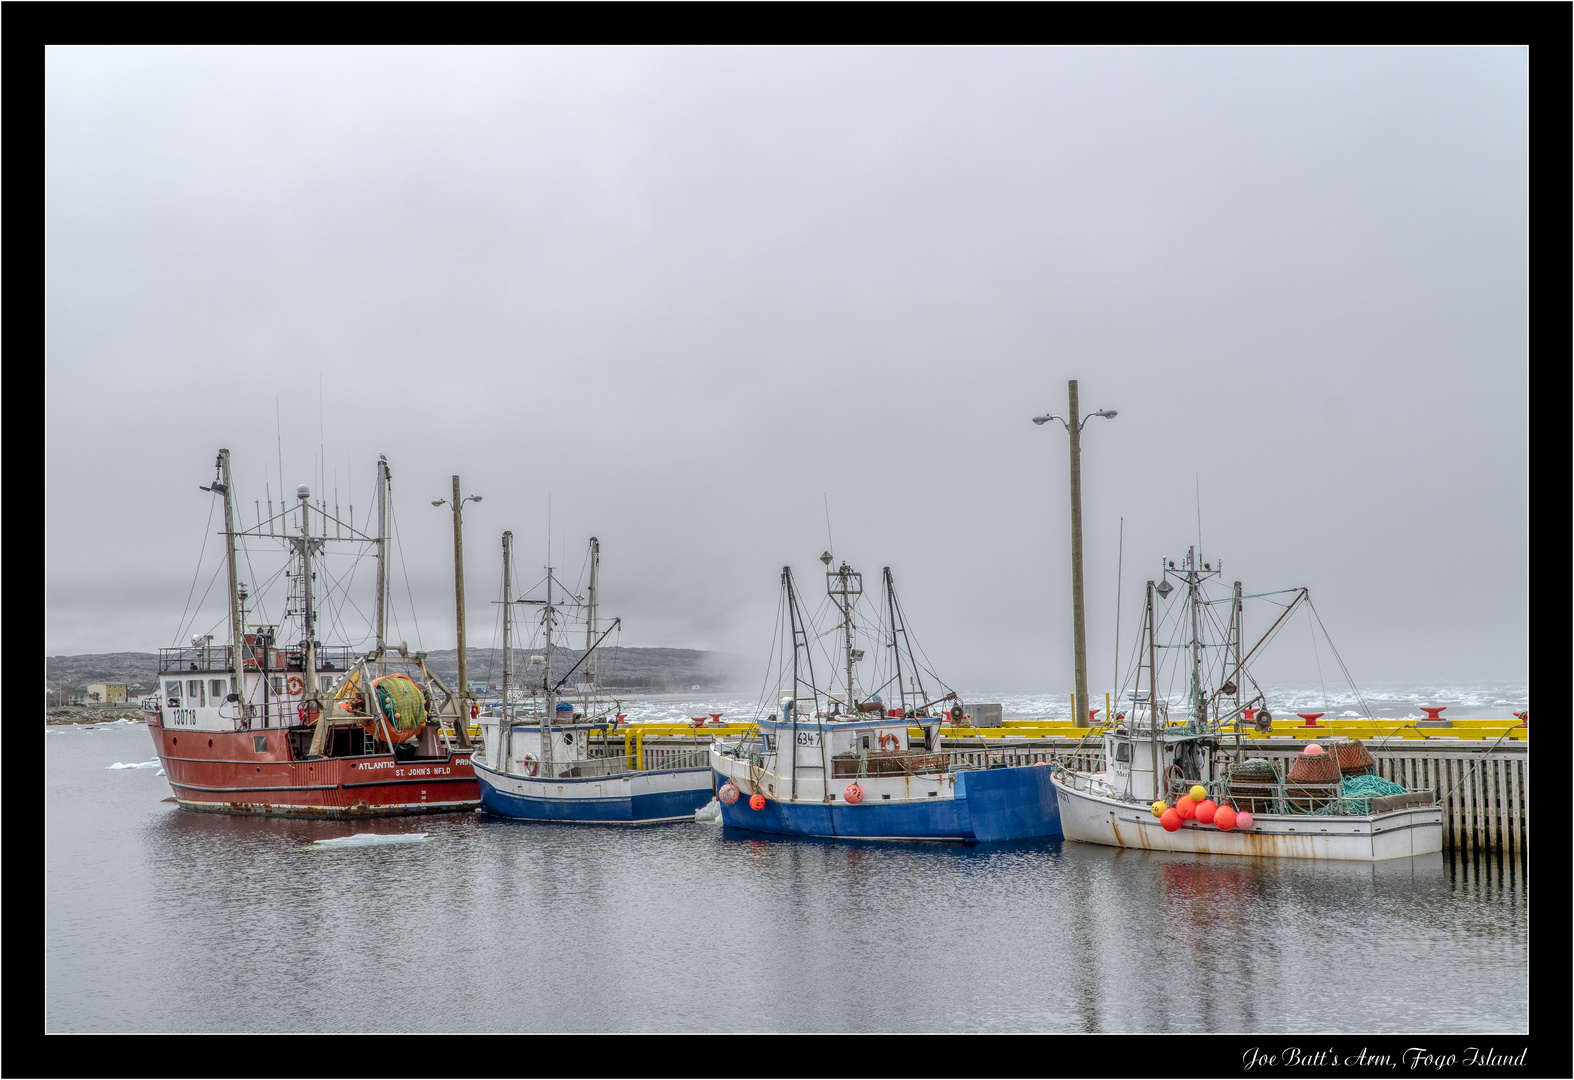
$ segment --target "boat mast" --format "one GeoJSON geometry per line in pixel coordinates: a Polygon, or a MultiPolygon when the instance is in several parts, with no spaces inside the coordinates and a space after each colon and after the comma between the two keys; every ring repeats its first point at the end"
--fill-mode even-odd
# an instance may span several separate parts
{"type": "Polygon", "coordinates": [[[510,747],[513,717],[510,700],[511,610],[512,603],[510,571],[512,532],[507,530],[502,534],[503,570],[502,697],[503,701],[498,747],[494,760],[495,767],[500,771],[505,771],[510,747]]]}
{"type": "Polygon", "coordinates": [[[829,571],[830,553],[826,551],[820,559],[827,567],[827,583],[828,593],[833,599],[840,598],[838,602],[843,614],[846,684],[846,706],[849,712],[855,711],[853,666],[855,661],[862,658],[862,653],[853,647],[854,633],[852,610],[855,599],[862,595],[861,574],[855,572],[844,560],[837,571],[829,571]]]}
{"type": "Polygon", "coordinates": [[[303,665],[305,673],[305,688],[302,705],[308,696],[315,698],[318,691],[315,650],[315,616],[312,587],[313,576],[311,554],[313,550],[322,548],[322,541],[312,538],[309,525],[310,493],[308,485],[299,485],[297,493],[301,506],[301,536],[294,542],[301,557],[303,593],[303,665]]]}
{"type": "Polygon", "coordinates": [[[375,639],[379,676],[385,672],[382,656],[386,645],[387,579],[386,559],[387,551],[387,496],[391,483],[391,475],[385,455],[379,455],[377,493],[376,588],[375,639]]]}
{"type": "Polygon", "coordinates": [[[551,682],[551,665],[553,642],[552,628],[554,612],[552,598],[553,568],[548,565],[546,577],[547,591],[544,612],[545,641],[542,688],[543,700],[540,723],[541,768],[545,776],[556,776],[554,763],[551,725],[555,717],[555,696],[551,682]]]}
{"type": "Polygon", "coordinates": [[[894,594],[894,588],[890,567],[883,567],[883,579],[887,596],[891,628],[891,644],[900,704],[903,716],[907,715],[906,699],[907,695],[903,680],[898,642],[901,629],[894,594]]]}
{"type": "Polygon", "coordinates": [[[226,548],[228,576],[230,623],[230,641],[228,667],[241,703],[240,716],[243,728],[250,729],[252,710],[246,692],[243,675],[243,666],[239,661],[244,643],[243,612],[239,589],[232,477],[230,469],[230,451],[221,448],[216,463],[218,476],[208,490],[220,493],[224,500],[226,548]]]}
{"type": "Polygon", "coordinates": [[[1195,548],[1188,548],[1186,563],[1186,580],[1191,621],[1191,638],[1192,668],[1189,692],[1190,713],[1193,719],[1200,722],[1206,718],[1205,696],[1202,685],[1201,600],[1199,575],[1195,565],[1195,548]]]}
{"type": "Polygon", "coordinates": [[[1147,583],[1146,608],[1146,626],[1148,641],[1150,685],[1148,696],[1150,729],[1150,746],[1153,781],[1153,801],[1161,799],[1160,786],[1160,772],[1161,766],[1160,753],[1156,669],[1156,651],[1154,627],[1154,610],[1153,595],[1156,587],[1150,579],[1147,583]]]}
{"type": "Polygon", "coordinates": [[[1232,681],[1235,688],[1235,713],[1238,720],[1241,714],[1241,681],[1239,677],[1239,670],[1241,663],[1242,613],[1242,583],[1236,580],[1233,584],[1232,615],[1232,626],[1234,639],[1233,648],[1237,677],[1232,681]]]}
{"type": "MultiPolygon", "coordinates": [[[[599,540],[593,536],[590,540],[590,567],[588,597],[588,614],[586,638],[586,649],[587,653],[592,649],[597,630],[597,597],[599,562],[599,540]]],[[[587,673],[588,680],[599,687],[599,651],[594,658],[592,667],[587,673]]]]}

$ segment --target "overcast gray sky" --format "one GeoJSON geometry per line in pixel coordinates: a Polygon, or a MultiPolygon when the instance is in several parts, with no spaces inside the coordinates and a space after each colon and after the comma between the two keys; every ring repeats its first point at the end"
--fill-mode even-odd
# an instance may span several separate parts
{"type": "Polygon", "coordinates": [[[1067,436],[1029,418],[1066,409],[1066,379],[1079,379],[1083,408],[1120,412],[1085,429],[1083,474],[1089,647],[1095,692],[1113,669],[1118,539],[1124,517],[1123,636],[1134,629],[1142,581],[1197,540],[1199,491],[1203,548],[1251,591],[1305,584],[1358,682],[1527,678],[1528,52],[1505,49],[50,49],[46,55],[46,653],[151,650],[177,635],[209,515],[213,455],[228,446],[246,521],[265,487],[324,486],[365,515],[378,452],[391,460],[401,545],[425,648],[453,647],[451,516],[430,506],[456,474],[485,501],[465,511],[470,644],[492,645],[501,531],[515,531],[522,574],[545,563],[550,497],[554,560],[576,576],[589,535],[603,542],[603,609],[624,618],[623,642],[739,653],[763,674],[784,563],[816,594],[829,516],[836,552],[869,576],[892,566],[915,635],[954,682],[1005,690],[1064,689],[1072,684],[1067,436]]]}

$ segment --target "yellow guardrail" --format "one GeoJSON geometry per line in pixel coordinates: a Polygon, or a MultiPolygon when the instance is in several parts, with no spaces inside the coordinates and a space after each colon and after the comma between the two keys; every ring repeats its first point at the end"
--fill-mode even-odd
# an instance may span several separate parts
{"type": "MultiPolygon", "coordinates": [[[[1428,739],[1491,740],[1507,735],[1508,740],[1528,741],[1528,728],[1516,719],[1452,720],[1452,726],[1419,728],[1414,720],[1367,719],[1363,718],[1321,719],[1315,727],[1305,727],[1299,717],[1273,720],[1271,733],[1262,733],[1253,729],[1242,731],[1243,738],[1262,739],[1282,737],[1314,739],[1395,737],[1420,740],[1428,739]]],[[[1083,739],[1094,728],[1077,726],[1068,720],[1006,720],[1000,728],[942,727],[942,738],[994,738],[1011,737],[1083,739]]],[[[922,728],[910,727],[910,737],[923,737],[922,728]]]]}

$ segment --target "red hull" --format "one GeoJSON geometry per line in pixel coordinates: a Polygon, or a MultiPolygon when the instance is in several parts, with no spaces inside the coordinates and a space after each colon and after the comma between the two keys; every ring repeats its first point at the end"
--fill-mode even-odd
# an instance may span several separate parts
{"type": "Polygon", "coordinates": [[[217,732],[165,728],[150,714],[148,724],[157,755],[182,809],[224,813],[338,818],[470,811],[479,806],[480,794],[468,750],[455,751],[442,756],[399,760],[387,754],[293,760],[284,730],[217,732]],[[256,740],[262,739],[266,748],[258,750],[256,740]]]}

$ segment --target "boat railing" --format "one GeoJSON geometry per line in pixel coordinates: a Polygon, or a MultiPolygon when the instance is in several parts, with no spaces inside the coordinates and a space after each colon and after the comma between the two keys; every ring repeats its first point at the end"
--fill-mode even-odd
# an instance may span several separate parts
{"type": "MultiPolygon", "coordinates": [[[[1374,800],[1394,797],[1372,794],[1347,795],[1342,788],[1343,780],[1328,782],[1289,781],[1281,782],[1237,778],[1233,780],[1220,780],[1203,785],[1209,797],[1219,805],[1227,803],[1235,808],[1257,813],[1318,816],[1365,816],[1371,813],[1374,800]]],[[[1183,794],[1196,781],[1178,781],[1171,784],[1171,799],[1183,794]]],[[[1431,792],[1417,792],[1406,789],[1402,795],[1433,797],[1431,792]]]]}
{"type": "MultiPolygon", "coordinates": [[[[161,648],[158,656],[159,674],[193,671],[232,671],[231,648],[227,645],[206,643],[201,645],[161,648]]],[[[247,671],[260,671],[265,666],[271,671],[283,672],[304,670],[304,654],[300,648],[282,648],[248,644],[241,649],[247,671]]],[[[348,671],[360,657],[360,653],[348,646],[318,646],[315,651],[316,669],[321,672],[348,671]]]]}

